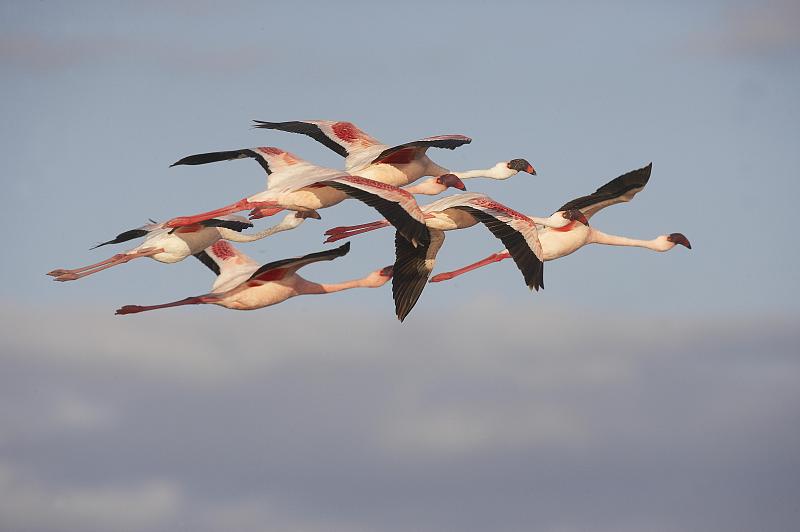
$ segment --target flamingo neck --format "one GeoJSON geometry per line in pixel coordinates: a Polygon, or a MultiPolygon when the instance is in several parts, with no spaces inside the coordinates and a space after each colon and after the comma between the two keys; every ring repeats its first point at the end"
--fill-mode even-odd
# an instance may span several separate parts
{"type": "Polygon", "coordinates": [[[639,247],[661,252],[669,249],[675,245],[660,237],[650,240],[644,240],[634,239],[626,237],[606,234],[593,229],[591,238],[592,242],[605,245],[623,246],[634,247],[639,247]]]}
{"type": "Polygon", "coordinates": [[[219,228],[221,234],[224,239],[236,242],[253,242],[264,238],[276,233],[292,229],[298,226],[305,220],[298,218],[293,211],[285,216],[280,223],[259,232],[250,234],[244,234],[225,228],[219,228]]]}
{"type": "Polygon", "coordinates": [[[366,277],[339,283],[326,284],[322,283],[316,283],[303,279],[298,289],[299,293],[304,295],[319,294],[327,294],[346,290],[354,288],[369,287],[366,281],[366,277]]]}
{"type": "Polygon", "coordinates": [[[444,185],[437,183],[435,179],[428,179],[421,183],[413,186],[404,187],[404,189],[412,194],[433,195],[438,195],[446,189],[444,185]]]}
{"type": "Polygon", "coordinates": [[[501,163],[492,167],[493,168],[473,170],[460,172],[451,172],[461,179],[466,179],[482,177],[502,180],[507,179],[517,172],[511,173],[507,167],[501,163]]]}

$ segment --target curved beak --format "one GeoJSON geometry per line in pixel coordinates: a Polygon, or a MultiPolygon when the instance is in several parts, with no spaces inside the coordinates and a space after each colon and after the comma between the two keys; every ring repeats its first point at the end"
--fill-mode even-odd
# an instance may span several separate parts
{"type": "Polygon", "coordinates": [[[466,186],[460,178],[453,174],[444,174],[438,178],[442,184],[447,187],[451,187],[456,188],[463,191],[466,191],[466,186]]]}
{"type": "Polygon", "coordinates": [[[528,163],[526,170],[525,168],[525,172],[535,176],[537,174],[533,166],[529,164],[528,163]]]}
{"type": "Polygon", "coordinates": [[[681,233],[673,233],[668,236],[668,241],[685,246],[689,249],[692,249],[691,245],[689,241],[686,236],[681,233]]]}

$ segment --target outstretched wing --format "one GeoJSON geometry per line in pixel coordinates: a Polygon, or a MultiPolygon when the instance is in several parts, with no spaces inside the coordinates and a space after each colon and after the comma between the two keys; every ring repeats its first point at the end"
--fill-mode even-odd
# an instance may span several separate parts
{"type": "Polygon", "coordinates": [[[434,267],[436,256],[444,241],[444,232],[437,230],[430,230],[431,240],[428,246],[414,246],[398,232],[395,236],[396,258],[393,268],[392,289],[397,318],[402,322],[416,304],[434,267]]]}
{"type": "Polygon", "coordinates": [[[383,146],[379,141],[370,136],[350,122],[338,121],[311,120],[305,121],[271,122],[254,120],[256,128],[270,129],[302,134],[311,137],[343,157],[348,157],[361,150],[378,145],[383,146]]]}
{"type": "Polygon", "coordinates": [[[268,175],[306,163],[304,160],[289,152],[273,147],[258,147],[235,150],[203,153],[187,156],[172,164],[171,166],[182,165],[199,165],[217,162],[248,158],[254,159],[258,162],[268,175]]]}
{"type": "Polygon", "coordinates": [[[212,288],[212,292],[220,292],[233,287],[245,280],[259,268],[258,263],[226,241],[218,240],[213,245],[194,255],[203,264],[209,268],[217,277],[212,288]]]}
{"type": "Polygon", "coordinates": [[[461,135],[443,135],[439,136],[433,136],[391,147],[383,150],[371,163],[400,164],[404,164],[409,162],[423,153],[430,147],[441,148],[453,150],[458,147],[471,142],[471,138],[461,135]]]}
{"type": "Polygon", "coordinates": [[[302,267],[315,262],[324,261],[329,261],[347,254],[350,249],[350,243],[348,242],[337,248],[309,254],[303,256],[275,261],[264,265],[260,267],[252,274],[248,280],[263,281],[272,281],[281,279],[288,275],[292,274],[302,267]]]}
{"type": "Polygon", "coordinates": [[[646,166],[618,177],[597,189],[593,194],[577,198],[563,205],[555,212],[577,209],[581,211],[587,219],[605,207],[619,203],[630,201],[640,191],[645,187],[649,180],[652,168],[652,162],[646,166]]]}
{"type": "Polygon", "coordinates": [[[489,208],[478,208],[465,206],[455,208],[468,212],[489,229],[495,237],[501,240],[523,275],[526,284],[529,288],[537,290],[544,287],[543,282],[543,263],[541,259],[541,246],[538,240],[535,224],[531,221],[520,220],[503,211],[489,208]]]}
{"type": "Polygon", "coordinates": [[[357,176],[345,176],[334,180],[325,182],[328,186],[340,190],[374,208],[380,212],[392,225],[396,227],[399,233],[413,245],[427,246],[430,241],[428,229],[425,223],[425,216],[411,193],[401,188],[357,176]]]}
{"type": "Polygon", "coordinates": [[[145,236],[154,231],[160,229],[163,224],[153,223],[144,225],[138,228],[125,231],[119,234],[113,239],[96,245],[89,249],[96,249],[96,248],[111,244],[116,244],[128,241],[145,236]]]}

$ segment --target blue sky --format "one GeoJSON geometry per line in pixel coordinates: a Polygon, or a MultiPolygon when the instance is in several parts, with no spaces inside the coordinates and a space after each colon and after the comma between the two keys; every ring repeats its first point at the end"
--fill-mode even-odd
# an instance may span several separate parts
{"type": "MultiPolygon", "coordinates": [[[[749,530],[764,522],[789,531],[796,494],[800,365],[797,360],[798,274],[794,232],[800,137],[800,10],[796,2],[583,2],[227,3],[173,2],[4,2],[0,8],[3,223],[9,229],[0,300],[5,317],[0,371],[4,376],[0,424],[0,499],[18,496],[0,509],[17,530],[88,530],[124,513],[126,530],[168,530],[189,522],[195,529],[366,530],[749,530]],[[592,221],[602,231],[645,239],[679,230],[694,247],[659,254],[637,249],[591,247],[545,266],[546,291],[530,294],[510,260],[429,288],[402,327],[394,320],[389,289],[354,291],[323,298],[301,298],[251,314],[196,308],[122,319],[110,315],[121,304],[164,302],[207,291],[212,278],[195,260],[167,266],[143,259],[75,283],[55,284],[44,272],[101,260],[112,250],[87,248],[146,221],[207,210],[263,189],[264,175],[253,161],[168,168],[188,153],[276,145],[318,164],[341,167],[341,158],[306,137],[251,129],[250,120],[348,119],[389,145],[445,132],[470,135],[472,145],[430,154],[451,170],[488,167],[501,160],[526,157],[540,173],[500,182],[472,180],[466,184],[523,212],[543,215],[619,175],[653,161],[652,180],[633,202],[605,210],[592,221]],[[215,472],[202,467],[228,446],[244,460],[225,459],[215,472]],[[185,418],[186,431],[174,431],[175,418],[185,418]]],[[[375,220],[374,210],[347,201],[294,231],[246,246],[245,252],[263,262],[323,249],[324,229],[375,220]]],[[[393,260],[392,232],[385,230],[355,238],[350,256],[307,269],[308,278],[327,282],[356,277],[393,260]]],[[[436,268],[443,272],[476,260],[503,247],[486,231],[478,227],[448,235],[436,268]]]]}

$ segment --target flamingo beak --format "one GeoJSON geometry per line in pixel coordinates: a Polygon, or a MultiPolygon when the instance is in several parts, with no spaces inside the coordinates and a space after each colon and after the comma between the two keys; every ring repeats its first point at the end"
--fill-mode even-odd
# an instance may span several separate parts
{"type": "Polygon", "coordinates": [[[671,233],[667,238],[667,240],[677,245],[678,244],[682,245],[688,248],[688,249],[692,249],[691,245],[688,239],[681,233],[671,233]]]}
{"type": "Polygon", "coordinates": [[[436,180],[447,187],[452,187],[464,191],[466,190],[466,186],[460,178],[453,174],[444,174],[436,180]]]}
{"type": "Polygon", "coordinates": [[[529,164],[528,163],[526,170],[525,168],[525,172],[535,176],[537,174],[533,166],[529,164]]]}

